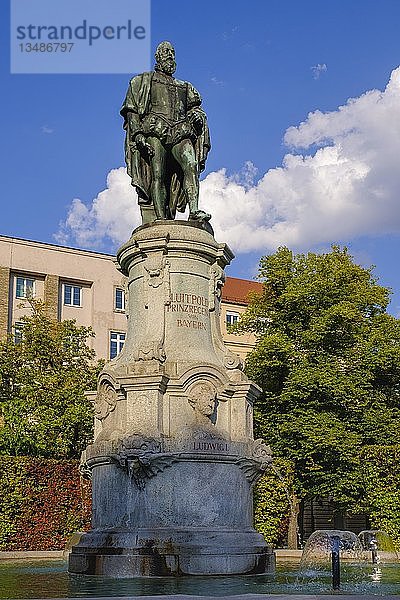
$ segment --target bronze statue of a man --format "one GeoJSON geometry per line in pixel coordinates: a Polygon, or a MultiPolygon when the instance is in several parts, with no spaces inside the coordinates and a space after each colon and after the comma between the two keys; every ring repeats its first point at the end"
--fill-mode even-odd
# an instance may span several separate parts
{"type": "Polygon", "coordinates": [[[206,117],[201,107],[201,97],[195,88],[189,83],[173,78],[176,69],[175,52],[171,43],[165,41],[158,45],[155,55],[156,61],[154,71],[141,74],[132,78],[121,111],[126,132],[125,155],[128,173],[138,194],[144,223],[159,219],[175,219],[176,211],[183,212],[189,206],[189,220],[204,222],[212,217],[198,208],[199,184],[199,174],[204,170],[206,160],[210,147],[210,140],[206,117]]]}

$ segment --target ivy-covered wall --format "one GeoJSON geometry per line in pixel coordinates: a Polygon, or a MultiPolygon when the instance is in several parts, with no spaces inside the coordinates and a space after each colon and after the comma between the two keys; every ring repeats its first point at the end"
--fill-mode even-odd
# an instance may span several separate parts
{"type": "MultiPolygon", "coordinates": [[[[80,478],[77,460],[58,460],[39,458],[0,456],[0,551],[25,550],[62,550],[73,532],[90,529],[91,499],[91,482],[80,478]]],[[[289,515],[288,493],[291,493],[293,470],[290,462],[276,458],[276,465],[279,469],[279,475],[271,469],[260,479],[255,488],[255,525],[257,530],[264,535],[267,541],[275,546],[286,544],[289,515]]]]}
{"type": "Polygon", "coordinates": [[[256,530],[264,536],[267,542],[275,547],[281,547],[286,545],[288,536],[290,513],[290,505],[293,500],[293,464],[289,461],[279,458],[275,458],[274,463],[275,469],[268,469],[264,475],[257,482],[254,489],[254,522],[256,530]]]}
{"type": "Polygon", "coordinates": [[[90,482],[81,480],[77,460],[56,460],[37,458],[0,456],[0,550],[6,551],[19,550],[62,550],[67,540],[73,532],[85,530],[90,527],[91,499],[90,494],[90,482]]]}
{"type": "MultiPolygon", "coordinates": [[[[91,499],[91,486],[89,481],[80,479],[77,460],[57,460],[37,458],[0,456],[0,550],[6,551],[19,550],[61,550],[73,532],[90,529],[91,499]]],[[[364,497],[357,508],[368,515],[372,528],[381,529],[389,533],[400,550],[400,446],[365,446],[361,457],[364,467],[364,497]]],[[[254,491],[254,505],[255,527],[274,547],[283,547],[287,541],[291,503],[295,502],[293,491],[293,463],[277,457],[275,463],[276,470],[269,469],[256,484],[254,491]]]]}
{"type": "MultiPolygon", "coordinates": [[[[364,446],[360,458],[362,466],[362,484],[363,494],[359,501],[349,508],[349,512],[358,513],[364,513],[368,518],[371,528],[383,530],[391,536],[396,547],[400,552],[400,445],[375,446],[364,446]]],[[[254,504],[255,526],[258,531],[263,534],[267,541],[275,547],[281,547],[287,545],[290,514],[294,515],[296,498],[293,489],[293,463],[277,457],[274,462],[279,474],[272,470],[268,470],[256,484],[254,492],[254,504]]]]}
{"type": "Polygon", "coordinates": [[[386,531],[394,541],[400,551],[400,445],[384,446],[366,446],[361,457],[364,465],[365,487],[365,497],[362,503],[371,523],[371,528],[386,531]]]}

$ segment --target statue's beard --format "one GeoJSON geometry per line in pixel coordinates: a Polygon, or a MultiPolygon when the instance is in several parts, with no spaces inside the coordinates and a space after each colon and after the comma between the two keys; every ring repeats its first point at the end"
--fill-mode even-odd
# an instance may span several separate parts
{"type": "Polygon", "coordinates": [[[175,72],[176,68],[176,63],[174,59],[167,59],[159,61],[158,61],[155,66],[155,70],[164,72],[165,73],[169,75],[171,75],[175,72]]]}

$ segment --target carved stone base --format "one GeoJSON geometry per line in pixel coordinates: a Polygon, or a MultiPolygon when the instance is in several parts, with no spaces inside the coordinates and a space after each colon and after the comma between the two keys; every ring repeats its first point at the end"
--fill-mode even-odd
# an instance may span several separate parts
{"type": "Polygon", "coordinates": [[[275,566],[275,558],[271,548],[266,546],[262,536],[252,531],[236,531],[216,528],[200,530],[196,527],[184,529],[163,529],[111,530],[93,531],[83,537],[79,545],[74,547],[70,556],[69,571],[74,573],[120,577],[147,576],[221,575],[273,573],[275,566]]]}
{"type": "Polygon", "coordinates": [[[237,456],[208,453],[176,453],[169,466],[146,480],[145,485],[139,487],[128,469],[105,457],[98,458],[96,464],[92,464],[95,529],[84,535],[70,555],[69,572],[124,577],[146,575],[228,575],[272,572],[274,568],[273,554],[261,535],[252,530],[251,478],[237,456]]]}
{"type": "Polygon", "coordinates": [[[124,577],[144,575],[228,575],[272,572],[274,566],[273,555],[263,539],[252,527],[252,485],[271,462],[270,450],[262,441],[253,439],[252,420],[253,404],[261,390],[242,373],[240,359],[224,346],[220,329],[220,303],[225,267],[233,257],[229,249],[198,224],[164,221],[138,228],[117,255],[121,270],[128,278],[128,331],[124,349],[100,374],[95,404],[95,440],[82,455],[82,473],[92,477],[93,503],[92,531],[84,535],[70,555],[69,572],[124,577]]]}

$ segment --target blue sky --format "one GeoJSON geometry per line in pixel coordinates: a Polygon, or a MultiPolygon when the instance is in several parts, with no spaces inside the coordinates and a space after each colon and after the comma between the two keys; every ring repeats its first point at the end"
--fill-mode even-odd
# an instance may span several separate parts
{"type": "MultiPolygon", "coordinates": [[[[212,145],[202,185],[202,203],[212,213],[218,241],[227,241],[237,256],[227,274],[250,278],[255,275],[259,256],[271,252],[281,243],[299,251],[328,249],[331,243],[345,243],[363,266],[374,264],[381,283],[394,289],[391,312],[400,313],[400,274],[398,266],[400,243],[400,72],[396,70],[400,63],[400,2],[396,0],[275,1],[269,0],[228,1],[152,0],[152,47],[165,38],[175,43],[179,78],[191,81],[202,95],[210,126],[212,145]]],[[[0,234],[50,242],[61,240],[70,245],[114,252],[137,220],[135,197],[123,174],[123,135],[119,110],[130,75],[9,75],[9,15],[6,1],[1,3],[1,110],[2,215],[0,234]]]]}

